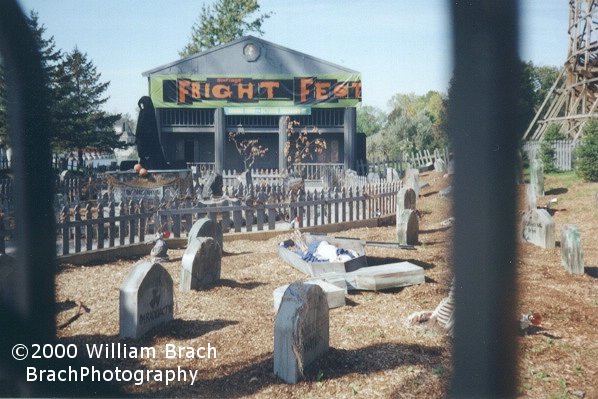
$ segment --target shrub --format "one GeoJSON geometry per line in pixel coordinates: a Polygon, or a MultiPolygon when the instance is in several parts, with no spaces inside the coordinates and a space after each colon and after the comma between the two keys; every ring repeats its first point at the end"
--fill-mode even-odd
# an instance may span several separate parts
{"type": "Polygon", "coordinates": [[[583,130],[583,135],[579,145],[577,146],[576,155],[577,159],[576,166],[576,172],[581,178],[587,181],[598,181],[598,119],[590,119],[586,124],[583,130]]]}
{"type": "Polygon", "coordinates": [[[558,170],[555,164],[555,151],[552,144],[555,141],[559,140],[563,140],[566,138],[560,131],[560,126],[555,124],[550,124],[547,129],[540,146],[540,157],[544,165],[544,172],[549,173],[557,172],[558,170]]]}

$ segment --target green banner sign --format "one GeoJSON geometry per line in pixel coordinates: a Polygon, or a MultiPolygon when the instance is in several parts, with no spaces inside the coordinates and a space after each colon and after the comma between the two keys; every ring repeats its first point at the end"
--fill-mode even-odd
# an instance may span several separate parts
{"type": "Polygon", "coordinates": [[[229,109],[236,108],[253,108],[255,113],[264,108],[275,107],[303,106],[307,109],[311,107],[344,107],[355,106],[362,100],[360,74],[336,74],[313,77],[266,76],[254,77],[220,77],[189,75],[181,75],[151,76],[150,81],[150,94],[155,108],[170,108],[174,107],[189,108],[208,108],[225,107],[229,109]]]}

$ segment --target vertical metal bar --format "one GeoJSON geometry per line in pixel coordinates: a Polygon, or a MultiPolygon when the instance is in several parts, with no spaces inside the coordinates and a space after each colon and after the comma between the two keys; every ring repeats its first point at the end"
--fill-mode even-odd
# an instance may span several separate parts
{"type": "Polygon", "coordinates": [[[454,206],[455,219],[454,252],[454,265],[456,280],[456,318],[453,362],[454,370],[451,391],[452,397],[514,397],[516,393],[516,317],[514,312],[517,295],[515,280],[515,174],[517,138],[521,125],[516,119],[518,73],[520,68],[517,52],[517,0],[496,0],[481,2],[451,2],[454,45],[455,70],[449,113],[449,127],[455,155],[454,206]]]}

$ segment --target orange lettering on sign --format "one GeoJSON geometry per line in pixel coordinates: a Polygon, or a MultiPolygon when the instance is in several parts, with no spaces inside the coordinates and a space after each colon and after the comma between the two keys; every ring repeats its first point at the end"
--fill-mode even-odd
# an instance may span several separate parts
{"type": "Polygon", "coordinates": [[[191,95],[193,99],[200,99],[200,82],[196,81],[193,81],[191,84],[191,95]]]}
{"type": "Polygon", "coordinates": [[[333,89],[333,93],[336,98],[343,98],[348,96],[348,89],[346,84],[344,83],[340,83],[336,85],[335,85],[333,89]]]}
{"type": "Polygon", "coordinates": [[[178,102],[181,103],[185,103],[186,101],[187,95],[189,94],[189,90],[188,90],[191,83],[189,80],[178,79],[178,102]]]}
{"type": "Polygon", "coordinates": [[[244,96],[247,96],[247,99],[252,100],[254,95],[254,88],[253,83],[248,83],[245,88],[244,84],[239,83],[237,87],[238,94],[238,98],[239,100],[243,99],[244,96]]]}
{"type": "Polygon", "coordinates": [[[280,84],[280,82],[270,81],[264,81],[259,83],[261,89],[266,89],[266,98],[269,99],[273,99],[274,97],[274,90],[275,88],[279,88],[280,84]]]}
{"type": "Polygon", "coordinates": [[[328,97],[328,88],[329,90],[331,84],[328,82],[316,82],[315,85],[315,92],[316,100],[326,100],[328,97]]]}
{"type": "Polygon", "coordinates": [[[300,102],[303,103],[307,102],[307,98],[309,95],[309,86],[310,86],[314,83],[314,79],[312,78],[304,78],[300,80],[300,102]]]}
{"type": "Polygon", "coordinates": [[[229,86],[227,85],[218,84],[213,86],[212,93],[213,97],[217,99],[223,99],[230,98],[232,94],[229,86]]]}
{"type": "Polygon", "coordinates": [[[353,82],[351,85],[352,88],[354,88],[354,98],[361,98],[361,83],[360,81],[358,82],[353,82]]]}
{"type": "Polygon", "coordinates": [[[206,82],[204,86],[204,98],[210,98],[210,84],[206,82]]]}

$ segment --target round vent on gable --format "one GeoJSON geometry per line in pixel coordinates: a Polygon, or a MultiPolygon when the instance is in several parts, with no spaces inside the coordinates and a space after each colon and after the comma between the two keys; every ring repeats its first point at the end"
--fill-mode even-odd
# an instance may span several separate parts
{"type": "Polygon", "coordinates": [[[254,43],[250,42],[243,47],[243,55],[247,62],[253,62],[257,60],[260,56],[260,47],[254,43]]]}

